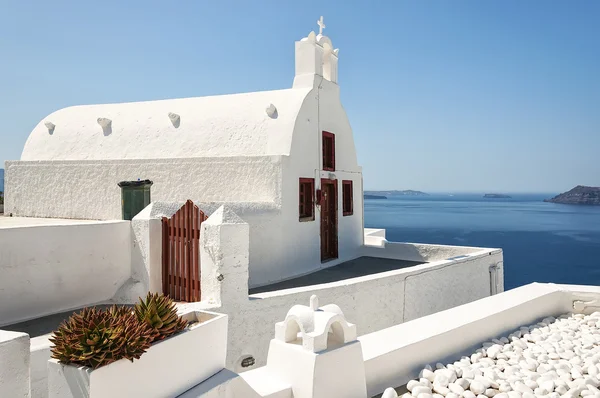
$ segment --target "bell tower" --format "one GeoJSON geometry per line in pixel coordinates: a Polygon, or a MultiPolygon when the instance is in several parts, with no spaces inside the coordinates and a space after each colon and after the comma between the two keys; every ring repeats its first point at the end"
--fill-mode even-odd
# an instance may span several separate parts
{"type": "Polygon", "coordinates": [[[338,73],[338,57],[339,49],[334,49],[330,38],[322,34],[325,26],[322,15],[317,22],[319,26],[319,33],[318,35],[312,30],[308,36],[295,43],[295,75],[293,87],[313,87],[317,77],[325,79],[337,85],[338,73]]]}

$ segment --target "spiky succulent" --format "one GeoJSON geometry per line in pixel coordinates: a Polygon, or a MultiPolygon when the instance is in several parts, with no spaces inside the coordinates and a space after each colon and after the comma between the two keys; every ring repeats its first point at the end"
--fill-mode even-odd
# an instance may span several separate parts
{"type": "Polygon", "coordinates": [[[145,300],[141,299],[135,306],[134,310],[138,320],[142,321],[149,325],[155,332],[155,340],[161,340],[174,334],[184,329],[187,325],[187,321],[178,316],[176,308],[172,299],[161,294],[156,294],[148,293],[145,300]]]}
{"type": "Polygon", "coordinates": [[[61,324],[50,339],[53,345],[51,349],[52,357],[65,364],[75,364],[98,368],[124,358],[129,360],[138,359],[150,346],[152,342],[153,332],[146,323],[140,322],[131,309],[126,307],[113,306],[108,309],[86,308],[79,313],[75,313],[67,320],[61,324]]]}

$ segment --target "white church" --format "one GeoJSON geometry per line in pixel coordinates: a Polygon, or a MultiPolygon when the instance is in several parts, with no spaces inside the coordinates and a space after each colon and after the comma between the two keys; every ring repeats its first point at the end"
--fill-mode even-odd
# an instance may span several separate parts
{"type": "MultiPolygon", "coordinates": [[[[20,379],[12,369],[0,367],[0,396],[18,396],[3,393],[2,371],[13,372],[4,379],[17,382],[35,398],[49,398],[50,331],[29,327],[52,318],[60,322],[64,315],[87,306],[110,304],[132,304],[149,292],[164,292],[177,301],[178,311],[222,313],[219,329],[193,342],[204,349],[202,364],[213,356],[219,359],[213,373],[223,369],[246,375],[244,383],[256,387],[248,397],[374,396],[416,369],[429,347],[447,347],[436,342],[413,346],[413,338],[429,338],[423,331],[439,333],[441,342],[448,339],[443,329],[451,320],[468,322],[456,314],[421,326],[406,326],[412,321],[504,292],[502,249],[387,241],[385,229],[364,228],[362,170],[358,164],[352,129],[341,103],[338,81],[338,51],[324,32],[321,18],[318,35],[314,31],[295,43],[295,74],[291,89],[252,93],[119,104],[74,106],[49,114],[31,132],[19,161],[6,161],[5,216],[0,217],[0,330],[0,354],[4,337],[14,342],[14,361],[23,367],[20,379]],[[123,183],[141,184],[148,179],[142,205],[126,215],[123,183]],[[314,394],[324,379],[320,375],[327,375],[326,390],[343,384],[356,395],[314,394]],[[203,210],[207,219],[184,218],[188,224],[170,224],[191,209],[194,215],[203,210]],[[316,295],[332,305],[320,307],[315,298],[308,309],[297,305],[316,295]],[[304,279],[304,284],[293,278],[326,269],[304,279]],[[305,373],[295,367],[302,361],[305,373]]],[[[465,340],[462,328],[455,338],[465,340]]]]}
{"type": "Polygon", "coordinates": [[[341,101],[338,80],[338,51],[323,33],[324,23],[320,20],[319,34],[312,33],[295,43],[295,74],[291,89],[216,96],[116,104],[72,106],[47,115],[32,131],[24,147],[20,161],[6,162],[6,213],[15,216],[107,220],[121,218],[121,193],[117,183],[124,180],[152,180],[151,201],[184,201],[190,198],[202,208],[202,204],[232,204],[238,215],[250,224],[250,286],[258,286],[304,274],[354,258],[363,243],[363,192],[361,168],[358,164],[352,130],[341,101]]]}

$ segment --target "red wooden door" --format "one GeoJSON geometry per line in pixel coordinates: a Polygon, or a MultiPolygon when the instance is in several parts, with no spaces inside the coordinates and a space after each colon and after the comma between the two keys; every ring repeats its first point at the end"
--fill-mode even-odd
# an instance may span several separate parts
{"type": "Polygon", "coordinates": [[[338,236],[337,213],[337,180],[321,179],[321,186],[322,195],[321,200],[321,262],[333,259],[338,258],[338,236]]]}
{"type": "Polygon", "coordinates": [[[163,288],[163,294],[167,295],[177,301],[196,302],[201,300],[200,281],[200,266],[199,249],[200,225],[208,217],[189,199],[185,205],[170,218],[162,217],[163,237],[162,264],[163,288]]]}

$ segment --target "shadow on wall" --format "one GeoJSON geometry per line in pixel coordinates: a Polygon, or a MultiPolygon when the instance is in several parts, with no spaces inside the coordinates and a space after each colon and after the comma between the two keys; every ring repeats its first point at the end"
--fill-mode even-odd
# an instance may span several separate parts
{"type": "Polygon", "coordinates": [[[89,397],[89,391],[87,387],[90,385],[90,374],[91,370],[86,370],[85,372],[77,371],[73,371],[72,367],[68,366],[61,366],[63,372],[65,372],[65,378],[69,389],[73,397],[89,397]],[[69,369],[66,372],[65,369],[69,369]]]}

